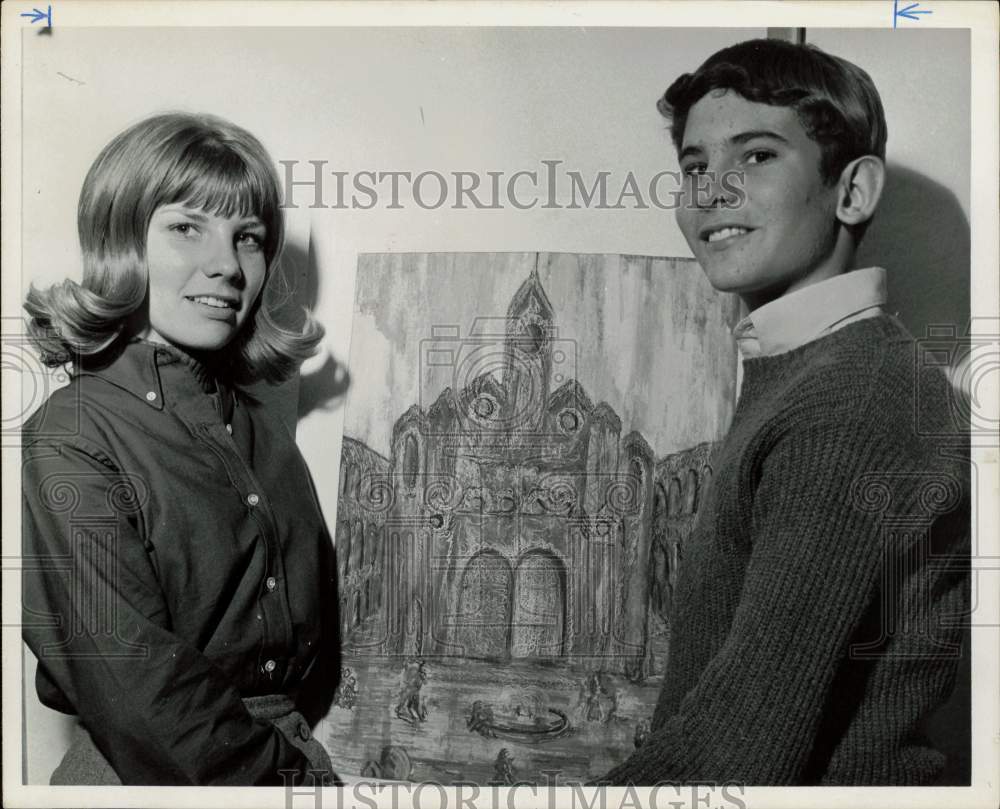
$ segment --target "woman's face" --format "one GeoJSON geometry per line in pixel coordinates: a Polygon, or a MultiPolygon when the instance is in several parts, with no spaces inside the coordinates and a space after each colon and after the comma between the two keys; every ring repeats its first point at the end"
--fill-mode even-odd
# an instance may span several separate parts
{"type": "Polygon", "coordinates": [[[227,346],[243,327],[264,283],[267,267],[265,254],[266,228],[262,220],[255,216],[223,217],[179,203],[162,206],[155,211],[150,221],[146,244],[149,284],[149,322],[145,337],[156,342],[164,342],[187,350],[216,351],[227,346]]]}

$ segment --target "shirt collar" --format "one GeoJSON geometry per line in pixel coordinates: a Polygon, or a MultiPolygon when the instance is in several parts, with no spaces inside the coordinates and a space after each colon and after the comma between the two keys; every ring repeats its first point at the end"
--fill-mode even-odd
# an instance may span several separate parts
{"type": "Polygon", "coordinates": [[[191,379],[204,392],[211,393],[216,390],[216,379],[205,365],[187,354],[171,346],[133,338],[111,359],[102,363],[83,362],[75,374],[97,376],[130,393],[160,411],[164,405],[164,375],[173,376],[173,371],[178,370],[191,379]]]}
{"type": "Polygon", "coordinates": [[[767,356],[793,350],[834,329],[844,321],[872,308],[884,306],[887,300],[885,270],[880,267],[871,267],[844,273],[782,296],[760,307],[742,319],[732,331],[744,357],[767,356]]]}

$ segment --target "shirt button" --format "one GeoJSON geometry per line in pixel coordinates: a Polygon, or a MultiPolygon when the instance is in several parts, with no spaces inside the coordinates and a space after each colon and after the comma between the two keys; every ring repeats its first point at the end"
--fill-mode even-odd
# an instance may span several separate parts
{"type": "Polygon", "coordinates": [[[157,395],[154,391],[150,391],[146,393],[145,397],[147,401],[151,402],[156,401],[157,395]]]}
{"type": "Polygon", "coordinates": [[[311,732],[308,724],[304,719],[300,721],[298,729],[298,734],[301,740],[308,741],[311,737],[311,732]]]}
{"type": "Polygon", "coordinates": [[[231,436],[233,431],[232,429],[232,425],[230,424],[226,424],[225,427],[227,431],[231,436]]]}
{"type": "Polygon", "coordinates": [[[274,591],[277,585],[276,578],[270,575],[266,580],[265,584],[268,591],[274,591]]]}
{"type": "Polygon", "coordinates": [[[270,659],[265,662],[263,667],[264,671],[268,673],[272,673],[276,669],[277,665],[276,660],[270,659]]]}
{"type": "Polygon", "coordinates": [[[247,497],[247,503],[251,506],[256,506],[260,501],[259,496],[255,493],[250,493],[247,497]]]}

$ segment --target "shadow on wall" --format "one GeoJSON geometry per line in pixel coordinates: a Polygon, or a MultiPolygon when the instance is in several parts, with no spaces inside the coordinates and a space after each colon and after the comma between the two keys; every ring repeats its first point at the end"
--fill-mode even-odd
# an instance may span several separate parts
{"type": "MultiPolygon", "coordinates": [[[[294,433],[297,422],[315,409],[333,409],[341,405],[351,380],[346,367],[327,352],[318,366],[279,386],[262,383],[253,386],[251,393],[261,401],[278,409],[288,428],[294,433]]],[[[287,328],[301,328],[304,321],[303,308],[314,309],[318,298],[319,278],[314,254],[311,248],[307,251],[295,244],[286,244],[278,270],[279,275],[268,291],[274,316],[281,325],[287,328]]]]}
{"type": "Polygon", "coordinates": [[[928,325],[950,325],[955,327],[957,335],[964,335],[970,319],[970,264],[971,250],[969,221],[958,200],[950,190],[917,172],[894,164],[888,164],[885,191],[871,226],[859,249],[856,266],[861,267],[876,265],[887,268],[889,305],[916,338],[926,337],[928,325]]]}
{"type": "MultiPolygon", "coordinates": [[[[971,242],[969,221],[958,200],[950,190],[913,170],[889,164],[885,191],[872,224],[859,250],[857,267],[876,265],[887,268],[889,309],[896,313],[917,339],[926,337],[928,326],[951,326],[959,337],[965,334],[970,320],[971,242]]],[[[970,779],[971,669],[970,636],[966,631],[955,689],[948,702],[928,718],[925,729],[933,744],[948,755],[948,764],[937,785],[967,785],[970,779]]]]}

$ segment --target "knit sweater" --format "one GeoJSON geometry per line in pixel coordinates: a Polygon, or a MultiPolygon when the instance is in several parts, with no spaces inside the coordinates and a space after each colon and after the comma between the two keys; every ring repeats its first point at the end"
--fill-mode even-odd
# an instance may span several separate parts
{"type": "Polygon", "coordinates": [[[881,316],[858,322],[791,351],[745,361],[743,387],[730,430],[713,458],[714,475],[685,548],[675,597],[667,669],[647,740],[630,758],[612,770],[600,783],[737,782],[746,785],[917,785],[932,782],[945,761],[920,732],[921,719],[951,694],[961,651],[959,617],[967,603],[969,502],[968,434],[954,421],[950,387],[940,369],[920,366],[912,338],[895,318],[881,316]]]}

